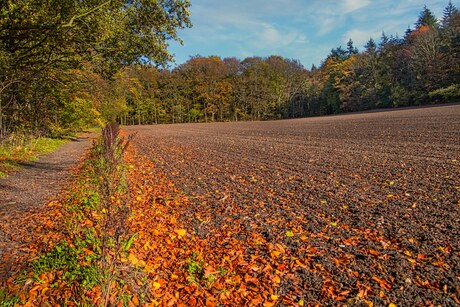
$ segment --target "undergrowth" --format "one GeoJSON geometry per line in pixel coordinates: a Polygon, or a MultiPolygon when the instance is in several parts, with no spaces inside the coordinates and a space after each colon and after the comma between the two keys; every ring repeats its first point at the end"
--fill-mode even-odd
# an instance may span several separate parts
{"type": "MultiPolygon", "coordinates": [[[[113,124],[105,127],[100,138],[94,142],[89,159],[84,164],[77,182],[62,205],[63,214],[66,218],[64,239],[60,242],[49,244],[48,251],[30,262],[26,269],[16,281],[22,284],[27,293],[20,295],[22,303],[61,305],[92,306],[110,306],[127,303],[134,294],[142,299],[147,290],[147,282],[141,282],[146,279],[142,271],[127,260],[128,250],[137,235],[130,233],[128,222],[130,211],[128,194],[127,167],[122,160],[129,141],[119,136],[119,125],[113,124]]],[[[16,297],[4,291],[0,293],[10,301],[16,303],[16,297]]]]}

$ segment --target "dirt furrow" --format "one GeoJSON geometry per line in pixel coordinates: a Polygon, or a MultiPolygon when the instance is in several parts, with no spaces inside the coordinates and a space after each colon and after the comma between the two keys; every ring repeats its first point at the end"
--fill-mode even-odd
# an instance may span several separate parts
{"type": "MultiPolygon", "coordinates": [[[[239,230],[231,236],[242,242],[248,241],[256,234],[271,244],[282,243],[290,254],[311,263],[307,267],[290,272],[277,288],[278,294],[328,303],[341,295],[327,292],[326,288],[335,289],[355,298],[366,292],[377,305],[384,305],[391,301],[402,305],[459,304],[460,278],[460,177],[460,106],[441,107],[274,122],[201,124],[127,128],[127,132],[138,132],[134,144],[190,198],[190,204],[180,209],[181,222],[200,236],[208,239],[210,252],[222,230],[231,227],[239,230]],[[299,232],[299,236],[308,237],[304,242],[285,235],[291,231],[299,232]],[[318,250],[316,256],[306,251],[318,250]]],[[[248,245],[245,254],[248,260],[259,252],[248,245]]]]}

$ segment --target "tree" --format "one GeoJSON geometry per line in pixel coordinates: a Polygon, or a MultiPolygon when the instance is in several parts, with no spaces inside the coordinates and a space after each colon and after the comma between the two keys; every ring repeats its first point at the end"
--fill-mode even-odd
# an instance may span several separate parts
{"type": "Polygon", "coordinates": [[[349,56],[353,55],[358,53],[358,49],[357,48],[353,46],[353,39],[352,41],[351,37],[347,43],[347,51],[349,56]]]}
{"type": "MultiPolygon", "coordinates": [[[[186,0],[94,0],[90,1],[56,0],[47,1],[33,0],[3,0],[0,12],[0,84],[4,85],[9,84],[14,85],[2,90],[0,100],[9,102],[9,109],[0,108],[0,118],[7,118],[12,122],[7,125],[11,129],[28,122],[27,129],[46,128],[55,108],[66,104],[54,104],[58,100],[51,94],[59,91],[58,87],[66,87],[67,78],[59,79],[64,71],[80,68],[85,63],[90,62],[92,69],[108,79],[112,79],[121,67],[146,62],[164,65],[173,57],[167,50],[168,40],[180,40],[177,35],[177,29],[191,26],[188,9],[190,3],[186,0]],[[32,89],[43,91],[34,96],[29,95],[32,89]],[[27,111],[31,106],[41,111],[32,113],[27,111]],[[9,82],[14,79],[14,83],[9,82]]],[[[2,121],[2,130],[6,126],[2,121]]]]}
{"type": "Polygon", "coordinates": [[[450,1],[446,8],[445,8],[442,21],[442,26],[440,30],[440,34],[441,44],[440,48],[441,56],[440,64],[442,73],[440,80],[438,80],[440,87],[429,94],[437,101],[457,101],[460,97],[460,91],[458,90],[460,87],[460,12],[450,1]]]}
{"type": "Polygon", "coordinates": [[[443,12],[442,25],[443,28],[447,28],[450,26],[453,19],[455,15],[459,13],[458,9],[453,5],[451,1],[450,0],[448,4],[446,7],[443,12]]]}
{"type": "Polygon", "coordinates": [[[349,55],[349,53],[340,46],[336,48],[334,48],[332,49],[328,57],[332,58],[338,61],[342,61],[346,59],[349,55]]]}
{"type": "Polygon", "coordinates": [[[188,8],[191,4],[187,1],[117,0],[74,1],[68,0],[52,1],[24,0],[7,0],[2,11],[3,15],[0,24],[0,34],[1,48],[10,54],[14,60],[13,64],[21,68],[34,66],[37,70],[47,66],[65,65],[75,65],[81,63],[82,59],[92,60],[97,57],[114,65],[119,66],[148,61],[163,64],[173,58],[166,49],[168,40],[173,39],[178,40],[177,29],[191,25],[188,16],[188,8]]]}
{"type": "Polygon", "coordinates": [[[418,29],[423,26],[431,27],[433,28],[437,27],[437,19],[433,13],[428,9],[426,5],[425,4],[423,11],[421,12],[417,21],[415,24],[416,29],[418,29]]]}

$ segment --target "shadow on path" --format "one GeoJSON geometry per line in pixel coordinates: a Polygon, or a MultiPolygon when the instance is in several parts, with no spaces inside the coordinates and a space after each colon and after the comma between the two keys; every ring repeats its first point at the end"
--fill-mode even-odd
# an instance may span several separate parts
{"type": "Polygon", "coordinates": [[[92,141],[96,136],[95,134],[86,134],[81,137],[62,146],[55,152],[41,156],[37,162],[21,164],[22,168],[17,172],[4,179],[0,179],[0,281],[5,281],[14,271],[17,262],[29,253],[26,243],[36,235],[36,230],[40,225],[42,216],[49,210],[48,203],[56,199],[59,194],[71,180],[73,175],[72,169],[84,156],[85,151],[90,148],[92,141]]]}

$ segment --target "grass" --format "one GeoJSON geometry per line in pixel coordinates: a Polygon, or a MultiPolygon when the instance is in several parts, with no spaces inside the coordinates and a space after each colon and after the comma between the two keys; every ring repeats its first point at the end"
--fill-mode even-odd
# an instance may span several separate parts
{"type": "MultiPolygon", "coordinates": [[[[99,276],[97,264],[99,256],[94,253],[85,256],[85,249],[87,244],[80,246],[70,246],[65,243],[56,246],[49,252],[32,261],[31,265],[33,274],[33,279],[42,283],[39,276],[43,273],[50,272],[62,272],[61,276],[58,279],[69,284],[76,283],[84,290],[89,290],[99,283],[99,276]]],[[[55,285],[59,284],[56,280],[55,285]]]]}
{"type": "Polygon", "coordinates": [[[58,139],[41,137],[39,138],[31,139],[21,136],[0,144],[0,178],[6,177],[8,173],[10,173],[20,168],[21,164],[38,160],[38,155],[56,151],[61,146],[69,141],[68,139],[58,139]]]}
{"type": "Polygon", "coordinates": [[[16,306],[20,303],[20,299],[17,297],[8,293],[8,292],[2,289],[0,289],[0,307],[10,307],[16,306]]]}

